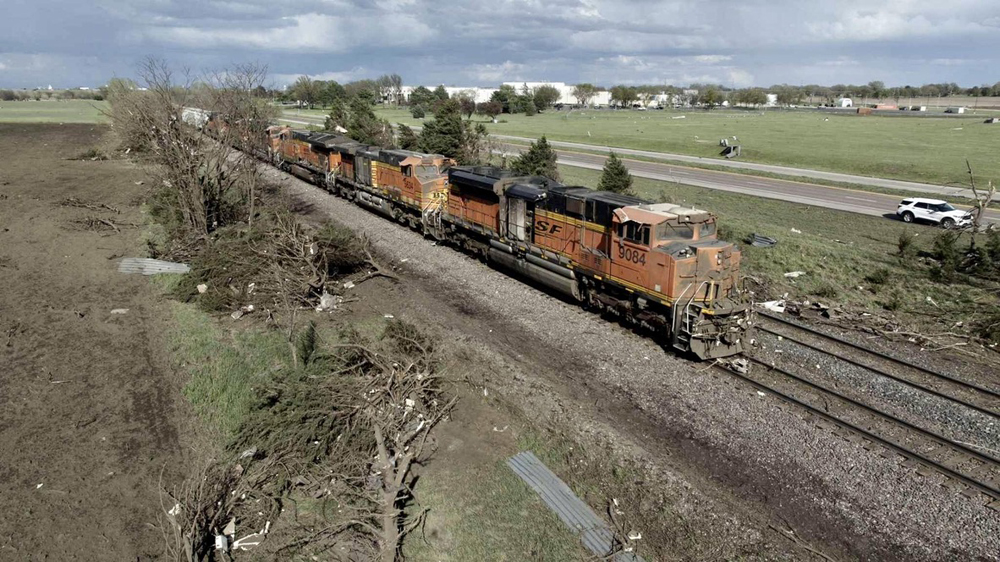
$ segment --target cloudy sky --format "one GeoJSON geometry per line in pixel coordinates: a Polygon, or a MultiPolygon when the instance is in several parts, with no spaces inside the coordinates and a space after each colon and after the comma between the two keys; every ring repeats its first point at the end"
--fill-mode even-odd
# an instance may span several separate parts
{"type": "Polygon", "coordinates": [[[197,72],[222,69],[234,63],[257,61],[268,65],[273,85],[280,86],[302,75],[344,81],[398,72],[407,84],[493,86],[504,80],[588,82],[609,86],[619,83],[683,84],[709,81],[737,87],[752,85],[862,83],[879,79],[890,85],[954,82],[967,86],[1000,81],[1000,2],[993,0],[665,0],[441,0],[434,2],[407,0],[4,0],[0,20],[0,87],[98,86],[114,76],[131,77],[140,58],[152,55],[197,72]]]}

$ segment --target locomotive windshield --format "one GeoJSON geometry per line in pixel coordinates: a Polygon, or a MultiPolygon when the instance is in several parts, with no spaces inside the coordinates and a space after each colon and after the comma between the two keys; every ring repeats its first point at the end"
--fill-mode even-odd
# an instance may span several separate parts
{"type": "Polygon", "coordinates": [[[694,233],[692,225],[688,224],[672,224],[671,221],[666,221],[657,225],[657,240],[663,241],[668,240],[690,240],[694,238],[694,233]]]}
{"type": "Polygon", "coordinates": [[[424,178],[426,179],[438,177],[440,173],[437,166],[433,165],[417,165],[419,166],[414,166],[416,173],[419,178],[424,178]]]}

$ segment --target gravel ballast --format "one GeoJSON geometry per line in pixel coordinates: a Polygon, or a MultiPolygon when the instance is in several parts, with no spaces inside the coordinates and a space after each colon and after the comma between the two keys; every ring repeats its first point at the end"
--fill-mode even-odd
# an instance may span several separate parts
{"type": "Polygon", "coordinates": [[[967,559],[1000,560],[1000,513],[941,485],[942,476],[921,477],[894,458],[886,458],[813,425],[798,411],[774,397],[700,364],[676,357],[651,341],[511,278],[460,253],[296,179],[274,171],[290,196],[368,237],[381,253],[419,276],[437,279],[442,286],[515,326],[522,339],[536,341],[574,359],[581,376],[627,400],[674,440],[694,442],[705,457],[688,461],[733,490],[734,495],[765,504],[791,524],[856,558],[915,560],[967,559]]]}

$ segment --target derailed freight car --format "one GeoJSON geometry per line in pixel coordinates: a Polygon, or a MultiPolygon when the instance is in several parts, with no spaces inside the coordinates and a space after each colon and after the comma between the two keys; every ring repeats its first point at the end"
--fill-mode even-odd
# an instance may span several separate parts
{"type": "Polygon", "coordinates": [[[743,341],[752,324],[748,297],[740,285],[740,252],[734,245],[717,239],[715,217],[706,211],[669,204],[653,204],[638,198],[564,185],[542,177],[525,177],[497,167],[459,167],[445,156],[367,146],[337,134],[293,130],[285,125],[268,128],[268,161],[302,178],[433,237],[471,252],[503,269],[517,273],[590,308],[613,315],[650,330],[663,343],[706,360],[742,353],[743,341]]]}
{"type": "Polygon", "coordinates": [[[740,252],[731,244],[717,239],[715,217],[705,211],[669,204],[655,204],[633,197],[569,186],[538,177],[519,177],[511,171],[488,167],[461,167],[450,169],[447,213],[443,218],[450,239],[506,269],[513,270],[594,309],[613,314],[653,331],[676,349],[692,352],[701,359],[724,357],[742,352],[744,337],[751,324],[750,304],[739,284],[740,252]]]}

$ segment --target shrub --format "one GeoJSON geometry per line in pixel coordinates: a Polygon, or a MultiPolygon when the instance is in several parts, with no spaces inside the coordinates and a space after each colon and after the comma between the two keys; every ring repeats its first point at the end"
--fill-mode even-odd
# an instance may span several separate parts
{"type": "Polygon", "coordinates": [[[864,277],[864,280],[870,284],[875,285],[883,285],[889,281],[891,277],[891,272],[886,268],[879,268],[864,277]]]}
{"type": "Polygon", "coordinates": [[[914,257],[916,252],[915,241],[915,234],[914,234],[908,230],[904,230],[900,233],[897,244],[898,250],[897,255],[902,258],[910,258],[914,257]]]}
{"type": "Polygon", "coordinates": [[[411,108],[411,116],[416,119],[421,119],[425,117],[426,111],[422,105],[416,105],[411,108]]]}
{"type": "Polygon", "coordinates": [[[904,295],[902,291],[898,289],[894,289],[890,294],[888,301],[881,303],[883,308],[889,311],[896,311],[902,308],[904,301],[904,295]]]}
{"type": "Polygon", "coordinates": [[[958,236],[954,231],[946,230],[937,235],[934,240],[932,250],[933,257],[940,263],[931,270],[931,277],[937,281],[949,281],[953,279],[960,261],[960,253],[956,246],[958,236]]]}
{"type": "Polygon", "coordinates": [[[811,293],[816,296],[831,299],[836,298],[839,294],[839,290],[833,285],[827,282],[821,282],[812,289],[811,293]]]}

